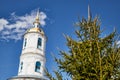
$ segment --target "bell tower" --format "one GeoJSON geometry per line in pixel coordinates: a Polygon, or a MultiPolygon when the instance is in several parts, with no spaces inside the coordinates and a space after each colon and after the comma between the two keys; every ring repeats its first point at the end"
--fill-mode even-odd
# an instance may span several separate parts
{"type": "Polygon", "coordinates": [[[23,45],[22,52],[20,58],[19,68],[18,72],[18,76],[16,77],[11,78],[8,80],[45,80],[44,77],[44,71],[46,59],[45,56],[45,49],[46,41],[46,37],[43,30],[40,27],[40,19],[39,15],[40,17],[39,13],[40,14],[38,10],[37,15],[34,22],[33,23],[33,27],[27,30],[25,34],[24,35],[23,45]]]}

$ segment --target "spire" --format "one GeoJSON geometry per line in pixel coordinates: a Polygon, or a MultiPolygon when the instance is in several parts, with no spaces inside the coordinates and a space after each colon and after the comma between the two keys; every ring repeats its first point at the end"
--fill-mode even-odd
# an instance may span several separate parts
{"type": "Polygon", "coordinates": [[[39,20],[39,14],[40,16],[39,10],[39,8],[37,12],[36,20],[39,20]]]}
{"type": "Polygon", "coordinates": [[[39,10],[38,8],[37,14],[35,20],[33,24],[34,24],[34,27],[39,27],[40,23],[40,16],[39,18],[40,14],[39,10]]]}
{"type": "Polygon", "coordinates": [[[92,16],[91,15],[90,6],[88,4],[88,21],[90,21],[92,16]]]}

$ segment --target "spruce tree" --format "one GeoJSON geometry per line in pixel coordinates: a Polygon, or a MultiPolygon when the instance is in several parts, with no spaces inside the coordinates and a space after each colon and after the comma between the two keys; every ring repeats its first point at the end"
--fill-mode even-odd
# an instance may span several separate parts
{"type": "Polygon", "coordinates": [[[63,72],[67,73],[69,77],[73,80],[120,80],[120,49],[117,45],[116,38],[116,31],[111,32],[110,34],[105,37],[101,36],[102,32],[100,26],[101,26],[98,17],[95,17],[93,20],[91,16],[88,16],[88,19],[83,18],[76,23],[76,27],[77,29],[75,31],[77,38],[77,40],[72,38],[68,36],[65,36],[66,40],[67,40],[67,44],[66,44],[69,49],[69,51],[62,51],[61,49],[60,53],[62,58],[55,58],[55,62],[57,62],[59,71],[54,71],[56,75],[56,78],[52,77],[52,76],[47,70],[46,72],[46,76],[51,80],[63,80],[61,72],[63,72]]]}

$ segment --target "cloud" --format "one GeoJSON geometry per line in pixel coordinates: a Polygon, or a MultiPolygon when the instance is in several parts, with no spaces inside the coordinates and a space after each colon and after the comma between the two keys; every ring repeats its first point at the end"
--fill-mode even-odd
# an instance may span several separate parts
{"type": "MultiPolygon", "coordinates": [[[[31,10],[31,13],[23,15],[24,16],[19,16],[14,13],[13,12],[10,16],[10,19],[0,18],[0,40],[8,40],[6,41],[13,40],[20,40],[21,39],[23,34],[24,34],[27,29],[33,27],[33,23],[35,19],[37,10],[33,10],[32,12],[31,10]]],[[[44,12],[40,12],[40,23],[42,27],[46,25],[45,19],[47,18],[46,14],[44,12]]]]}
{"type": "Polygon", "coordinates": [[[4,29],[5,25],[6,27],[8,23],[8,21],[3,18],[1,18],[0,21],[0,31],[4,29]]]}

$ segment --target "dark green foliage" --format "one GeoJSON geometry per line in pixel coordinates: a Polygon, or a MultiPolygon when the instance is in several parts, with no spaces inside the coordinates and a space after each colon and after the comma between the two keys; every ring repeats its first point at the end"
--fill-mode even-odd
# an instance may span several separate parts
{"type": "MultiPolygon", "coordinates": [[[[96,19],[85,20],[87,19],[81,18],[83,19],[76,24],[77,28],[77,29],[75,32],[77,36],[77,40],[75,40],[68,36],[66,36],[67,44],[69,51],[68,52],[62,51],[60,51],[62,58],[58,59],[59,58],[55,58],[56,63],[57,62],[59,70],[62,72],[63,72],[67,73],[69,77],[73,80],[119,80],[120,78],[120,50],[117,46],[115,39],[116,33],[115,31],[111,33],[105,37],[101,37],[102,31],[101,33],[100,26],[100,22],[98,21],[98,17],[94,18],[96,19]]],[[[62,76],[60,72],[60,75],[59,72],[55,72],[55,73],[57,77],[56,79],[50,77],[53,77],[47,72],[48,73],[45,73],[50,75],[47,75],[50,80],[62,80],[62,76]]]]}

